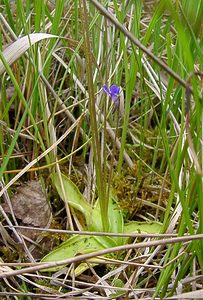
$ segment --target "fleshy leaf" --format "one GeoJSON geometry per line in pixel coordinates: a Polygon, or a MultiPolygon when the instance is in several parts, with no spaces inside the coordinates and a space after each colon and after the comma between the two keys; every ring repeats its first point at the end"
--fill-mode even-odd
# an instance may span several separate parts
{"type": "MultiPolygon", "coordinates": [[[[104,239],[100,239],[101,243],[96,239],[92,236],[82,236],[78,235],[70,238],[45,256],[41,261],[42,262],[48,262],[64,260],[70,258],[74,257],[79,254],[84,254],[93,252],[101,250],[105,248],[105,242],[102,240],[105,240],[105,237],[101,237],[104,239]]],[[[51,269],[48,270],[50,271],[55,271],[61,268],[61,266],[57,267],[55,267],[51,269]]]]}
{"type": "Polygon", "coordinates": [[[163,228],[163,224],[159,222],[154,221],[148,222],[142,222],[132,221],[130,222],[125,224],[124,227],[124,233],[128,234],[135,233],[143,233],[156,234],[161,233],[161,231],[163,228]]]}
{"type": "MultiPolygon", "coordinates": [[[[123,227],[124,225],[122,212],[119,207],[114,196],[111,193],[110,195],[108,212],[110,225],[110,232],[117,233],[123,233],[123,227]]],[[[123,242],[123,237],[114,237],[114,241],[115,240],[117,245],[121,245],[123,242]]]]}
{"type": "Polygon", "coordinates": [[[63,195],[60,179],[58,173],[54,173],[51,177],[54,184],[62,200],[65,201],[67,200],[69,204],[70,205],[75,208],[81,212],[85,215],[88,213],[89,214],[90,214],[92,209],[90,205],[88,203],[83,195],[82,195],[77,187],[69,178],[62,174],[61,175],[62,182],[64,187],[65,195],[66,198],[64,198],[64,193],[63,195]]]}
{"type": "MultiPolygon", "coordinates": [[[[70,258],[77,256],[75,255],[91,253],[97,251],[107,248],[115,246],[115,245],[108,237],[102,236],[94,237],[96,236],[85,236],[77,235],[70,238],[45,256],[41,261],[42,262],[48,262],[64,260],[70,258]]],[[[89,268],[89,267],[87,263],[81,263],[75,270],[73,275],[78,276],[82,273],[89,268]]],[[[63,267],[64,266],[59,266],[43,271],[47,271],[54,272],[63,267]]],[[[90,260],[98,261],[98,263],[102,263],[102,259],[100,259],[94,258],[90,260]]],[[[97,264],[92,264],[90,265],[94,266],[97,264]]]]}
{"type": "Polygon", "coordinates": [[[76,185],[67,177],[63,174],[61,175],[65,193],[65,198],[63,193],[59,176],[56,172],[52,175],[52,179],[60,196],[63,201],[68,201],[69,205],[74,208],[80,211],[84,216],[87,224],[88,230],[93,231],[102,231],[102,223],[100,209],[94,206],[94,207],[90,206],[90,205],[85,198],[80,192],[76,185]]]}

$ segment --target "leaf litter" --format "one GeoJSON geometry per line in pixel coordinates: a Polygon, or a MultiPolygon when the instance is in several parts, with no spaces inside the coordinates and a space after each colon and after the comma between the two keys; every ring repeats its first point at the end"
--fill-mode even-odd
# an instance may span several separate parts
{"type": "MultiPolygon", "coordinates": [[[[19,225],[23,226],[43,228],[49,228],[52,221],[52,213],[51,208],[47,200],[46,194],[43,190],[42,186],[38,180],[32,180],[20,185],[16,190],[16,192],[11,198],[11,208],[9,208],[9,204],[5,203],[2,205],[7,213],[13,214],[18,221],[19,225]]],[[[29,239],[34,241],[39,242],[39,237],[41,241],[42,237],[35,231],[26,228],[22,228],[18,231],[29,239]]],[[[36,256],[38,256],[35,251],[36,256]]]]}

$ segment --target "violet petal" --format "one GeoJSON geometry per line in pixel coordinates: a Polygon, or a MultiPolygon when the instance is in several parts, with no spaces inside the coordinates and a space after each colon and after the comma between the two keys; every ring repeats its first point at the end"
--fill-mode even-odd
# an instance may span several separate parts
{"type": "Polygon", "coordinates": [[[112,96],[111,91],[109,89],[106,85],[103,85],[103,89],[111,98],[112,96]]]}
{"type": "Polygon", "coordinates": [[[112,85],[110,88],[111,96],[113,97],[114,96],[118,96],[120,92],[120,87],[116,85],[112,85]]]}

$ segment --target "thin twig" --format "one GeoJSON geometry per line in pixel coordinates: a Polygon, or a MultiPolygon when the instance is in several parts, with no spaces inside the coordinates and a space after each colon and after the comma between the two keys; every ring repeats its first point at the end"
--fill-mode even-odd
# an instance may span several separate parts
{"type": "Polygon", "coordinates": [[[8,277],[26,273],[29,272],[33,272],[41,270],[46,270],[52,268],[56,268],[60,266],[76,263],[90,259],[90,258],[108,254],[108,253],[128,250],[131,249],[138,249],[142,248],[158,246],[163,245],[173,244],[186,242],[190,242],[196,240],[203,240],[203,234],[194,234],[196,235],[192,235],[172,238],[165,239],[153,241],[143,242],[134,244],[130,244],[119,246],[114,247],[93,252],[87,254],[79,255],[75,257],[66,259],[65,260],[50,262],[44,262],[46,263],[41,262],[37,264],[33,267],[24,268],[24,269],[5,272],[1,272],[0,274],[0,278],[6,278],[8,277]]]}

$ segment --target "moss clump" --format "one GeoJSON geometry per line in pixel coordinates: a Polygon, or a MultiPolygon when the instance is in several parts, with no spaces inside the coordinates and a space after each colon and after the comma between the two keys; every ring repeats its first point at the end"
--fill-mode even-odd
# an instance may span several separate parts
{"type": "Polygon", "coordinates": [[[146,173],[144,169],[139,168],[135,165],[132,169],[128,168],[124,169],[121,174],[115,174],[112,181],[113,189],[114,192],[117,197],[119,206],[123,211],[126,220],[134,219],[135,215],[139,212],[140,215],[146,216],[146,212],[149,213],[149,211],[152,215],[155,213],[155,209],[151,203],[160,204],[165,206],[167,202],[169,192],[166,188],[166,184],[162,187],[162,179],[156,175],[150,173],[146,173]],[[160,199],[161,194],[161,203],[159,203],[160,199]]]}

